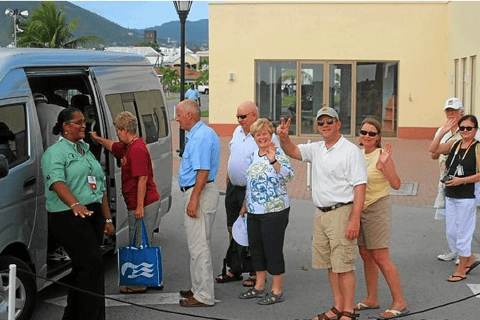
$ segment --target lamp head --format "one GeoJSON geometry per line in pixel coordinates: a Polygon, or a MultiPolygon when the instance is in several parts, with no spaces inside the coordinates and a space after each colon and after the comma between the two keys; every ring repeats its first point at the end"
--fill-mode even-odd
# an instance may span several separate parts
{"type": "Polygon", "coordinates": [[[184,13],[188,14],[189,12],[193,1],[173,1],[176,9],[177,13],[184,13]]]}
{"type": "Polygon", "coordinates": [[[5,12],[5,15],[9,16],[13,16],[14,12],[12,9],[8,8],[7,8],[5,12]]]}
{"type": "Polygon", "coordinates": [[[28,13],[29,14],[27,10],[25,10],[21,12],[20,15],[24,18],[28,17],[28,13]]]}

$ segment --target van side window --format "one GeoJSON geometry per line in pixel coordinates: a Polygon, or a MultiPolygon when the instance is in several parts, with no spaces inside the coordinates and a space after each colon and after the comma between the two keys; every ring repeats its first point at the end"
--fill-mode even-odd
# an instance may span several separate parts
{"type": "Polygon", "coordinates": [[[168,127],[165,107],[161,93],[159,90],[153,90],[151,91],[147,91],[115,94],[107,95],[106,100],[113,119],[122,111],[128,111],[135,115],[139,121],[139,135],[145,138],[146,144],[151,143],[168,136],[168,127]]]}
{"type": "Polygon", "coordinates": [[[27,136],[26,118],[25,105],[19,105],[0,106],[0,154],[3,154],[7,159],[11,168],[23,162],[28,159],[27,136]]]}

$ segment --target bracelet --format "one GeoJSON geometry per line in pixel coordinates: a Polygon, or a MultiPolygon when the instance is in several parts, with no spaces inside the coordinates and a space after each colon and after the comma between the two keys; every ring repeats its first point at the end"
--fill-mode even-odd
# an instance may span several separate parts
{"type": "Polygon", "coordinates": [[[277,163],[277,159],[276,159],[272,162],[270,162],[271,165],[275,165],[273,164],[277,163]]]}
{"type": "Polygon", "coordinates": [[[113,224],[113,220],[110,218],[106,219],[105,218],[105,223],[108,223],[113,224]]]}
{"type": "Polygon", "coordinates": [[[81,203],[77,202],[71,205],[70,206],[70,207],[72,210],[74,206],[81,205],[81,203]]]}

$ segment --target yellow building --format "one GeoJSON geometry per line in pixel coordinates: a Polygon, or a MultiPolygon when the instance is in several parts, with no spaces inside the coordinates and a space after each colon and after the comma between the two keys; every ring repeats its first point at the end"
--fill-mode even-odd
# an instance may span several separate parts
{"type": "Polygon", "coordinates": [[[384,135],[401,138],[432,138],[437,127],[445,122],[443,107],[446,99],[455,95],[462,100],[468,113],[476,114],[480,108],[476,99],[478,91],[477,56],[480,52],[480,2],[461,2],[440,1],[436,2],[231,2],[210,4],[210,125],[221,135],[231,134],[237,124],[235,116],[237,106],[246,100],[255,101],[260,109],[260,116],[269,118],[277,123],[282,116],[295,119],[291,134],[303,136],[315,135],[315,115],[320,106],[329,106],[338,110],[342,123],[342,133],[347,136],[357,136],[360,122],[367,116],[376,117],[383,125],[384,135]]]}

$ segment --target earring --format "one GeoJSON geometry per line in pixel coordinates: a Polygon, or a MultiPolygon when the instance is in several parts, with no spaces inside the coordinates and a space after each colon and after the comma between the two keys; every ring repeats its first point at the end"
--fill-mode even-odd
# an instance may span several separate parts
{"type": "Polygon", "coordinates": [[[65,135],[68,135],[68,131],[67,132],[66,130],[65,135]]]}

